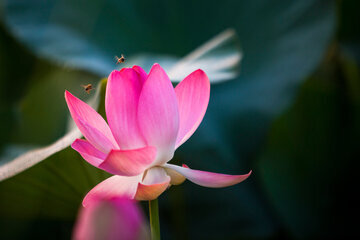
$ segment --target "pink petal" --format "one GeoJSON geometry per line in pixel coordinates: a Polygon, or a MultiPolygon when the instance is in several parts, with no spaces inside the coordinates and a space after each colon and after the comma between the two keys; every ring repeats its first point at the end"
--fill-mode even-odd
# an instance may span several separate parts
{"type": "Polygon", "coordinates": [[[181,82],[176,86],[175,91],[177,98],[179,106],[179,114],[180,118],[179,131],[177,138],[176,144],[176,148],[185,142],[195,131],[200,124],[205,114],[208,105],[210,94],[210,83],[208,78],[204,72],[200,69],[195,71],[189,75],[181,82]]]}
{"type": "Polygon", "coordinates": [[[163,193],[168,187],[170,182],[170,177],[167,175],[165,170],[161,167],[153,167],[148,170],[145,174],[145,176],[143,180],[139,183],[136,195],[135,194],[135,199],[138,200],[153,200],[159,197],[159,195],[163,193]]]}
{"type": "Polygon", "coordinates": [[[71,93],[65,90],[65,97],[69,110],[74,121],[86,139],[88,139],[91,144],[96,147],[100,150],[104,150],[108,151],[112,148],[118,148],[117,144],[112,134],[110,129],[105,121],[95,110],[85,103],[71,94],[71,93]],[[94,134],[92,132],[94,129],[98,132],[94,135],[100,135],[104,137],[101,137],[108,140],[105,142],[100,142],[101,141],[99,138],[99,142],[95,139],[93,137],[94,134]]]}
{"type": "Polygon", "coordinates": [[[80,153],[83,158],[92,165],[97,167],[103,162],[107,155],[96,148],[87,141],[82,139],[77,139],[72,143],[71,147],[75,150],[80,153]]]}
{"type": "Polygon", "coordinates": [[[146,223],[140,207],[139,207],[135,201],[127,198],[117,197],[108,199],[106,198],[98,198],[93,204],[86,208],[82,208],[75,225],[73,239],[76,240],[94,240],[98,239],[109,240],[116,240],[120,239],[125,240],[148,239],[149,234],[146,230],[146,223]]]}
{"type": "Polygon", "coordinates": [[[92,126],[87,123],[80,118],[78,118],[78,125],[79,129],[83,129],[83,131],[87,134],[85,135],[84,133],[85,138],[95,147],[101,151],[105,152],[103,153],[108,153],[112,149],[118,149],[118,145],[116,143],[112,143],[106,136],[95,127],[92,126]]]}
{"type": "Polygon", "coordinates": [[[141,79],[142,84],[144,83],[147,78],[148,75],[147,74],[144,69],[143,69],[140,67],[135,65],[132,69],[136,71],[139,75],[141,79]]]}
{"type": "Polygon", "coordinates": [[[171,82],[163,69],[158,64],[154,64],[143,87],[139,100],[138,113],[138,117],[140,128],[148,144],[157,148],[158,152],[156,163],[161,164],[166,162],[172,158],[179,125],[178,105],[174,89],[171,82]]]}
{"type": "Polygon", "coordinates": [[[148,146],[143,148],[131,150],[113,150],[109,153],[107,157],[98,167],[112,174],[126,176],[134,176],[144,172],[150,165],[155,159],[156,155],[156,148],[148,146]]]}
{"type": "Polygon", "coordinates": [[[248,174],[242,175],[231,175],[215,173],[197,170],[193,170],[189,168],[186,168],[170,164],[165,164],[165,167],[174,170],[178,172],[184,176],[189,180],[201,186],[214,188],[218,188],[230,186],[234,185],[243,181],[250,176],[251,172],[251,170],[248,174]]]}
{"type": "Polygon", "coordinates": [[[108,198],[122,196],[120,197],[125,197],[133,199],[135,195],[137,190],[138,184],[141,181],[142,175],[141,173],[140,175],[128,177],[122,176],[113,176],[101,182],[88,192],[84,199],[82,203],[85,208],[95,202],[99,196],[108,198]]]}
{"type": "Polygon", "coordinates": [[[112,132],[121,149],[131,149],[146,146],[144,139],[139,129],[137,118],[137,110],[140,92],[141,92],[143,81],[142,76],[139,75],[138,72],[130,68],[124,68],[120,71],[114,71],[109,75],[106,91],[105,107],[106,109],[107,119],[112,132]]]}

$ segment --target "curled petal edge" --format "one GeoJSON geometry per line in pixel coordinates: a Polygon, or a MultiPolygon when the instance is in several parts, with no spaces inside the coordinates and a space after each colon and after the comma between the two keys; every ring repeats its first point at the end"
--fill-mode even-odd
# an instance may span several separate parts
{"type": "Polygon", "coordinates": [[[167,168],[171,169],[179,173],[195,184],[206,187],[215,188],[220,188],[234,185],[239,183],[243,181],[249,177],[251,175],[252,171],[251,170],[248,174],[240,175],[232,175],[216,173],[197,170],[194,170],[189,168],[185,165],[187,167],[182,167],[170,164],[165,164],[164,167],[167,168]]]}
{"type": "Polygon", "coordinates": [[[115,175],[128,176],[133,176],[138,175],[145,171],[153,162],[156,156],[156,147],[147,146],[147,147],[131,150],[111,150],[106,158],[99,166],[99,168],[104,170],[110,173],[115,175]]]}

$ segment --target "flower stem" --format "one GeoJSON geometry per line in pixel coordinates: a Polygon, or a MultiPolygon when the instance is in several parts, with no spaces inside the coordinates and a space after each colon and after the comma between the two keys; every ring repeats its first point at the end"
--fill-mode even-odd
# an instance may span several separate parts
{"type": "Polygon", "coordinates": [[[151,235],[151,239],[154,240],[160,240],[160,229],[159,216],[158,203],[158,199],[154,199],[156,200],[150,200],[149,203],[149,209],[150,221],[151,235]]]}

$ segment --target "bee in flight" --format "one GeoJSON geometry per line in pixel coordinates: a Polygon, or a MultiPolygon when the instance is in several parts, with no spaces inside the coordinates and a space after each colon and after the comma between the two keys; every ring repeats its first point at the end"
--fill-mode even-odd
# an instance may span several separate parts
{"type": "Polygon", "coordinates": [[[126,59],[125,58],[122,53],[120,58],[116,56],[115,55],[116,64],[123,63],[124,63],[126,59]]]}
{"type": "Polygon", "coordinates": [[[92,85],[93,84],[89,84],[85,85],[81,85],[87,93],[88,94],[90,94],[91,90],[93,90],[94,89],[92,85]]]}

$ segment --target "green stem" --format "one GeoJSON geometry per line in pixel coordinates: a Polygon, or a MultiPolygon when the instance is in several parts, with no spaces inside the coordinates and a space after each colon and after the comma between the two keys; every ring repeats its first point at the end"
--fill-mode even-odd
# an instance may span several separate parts
{"type": "Polygon", "coordinates": [[[154,240],[160,240],[160,227],[159,218],[158,203],[158,199],[153,200],[149,201],[149,209],[150,221],[151,235],[151,239],[154,240]]]}

